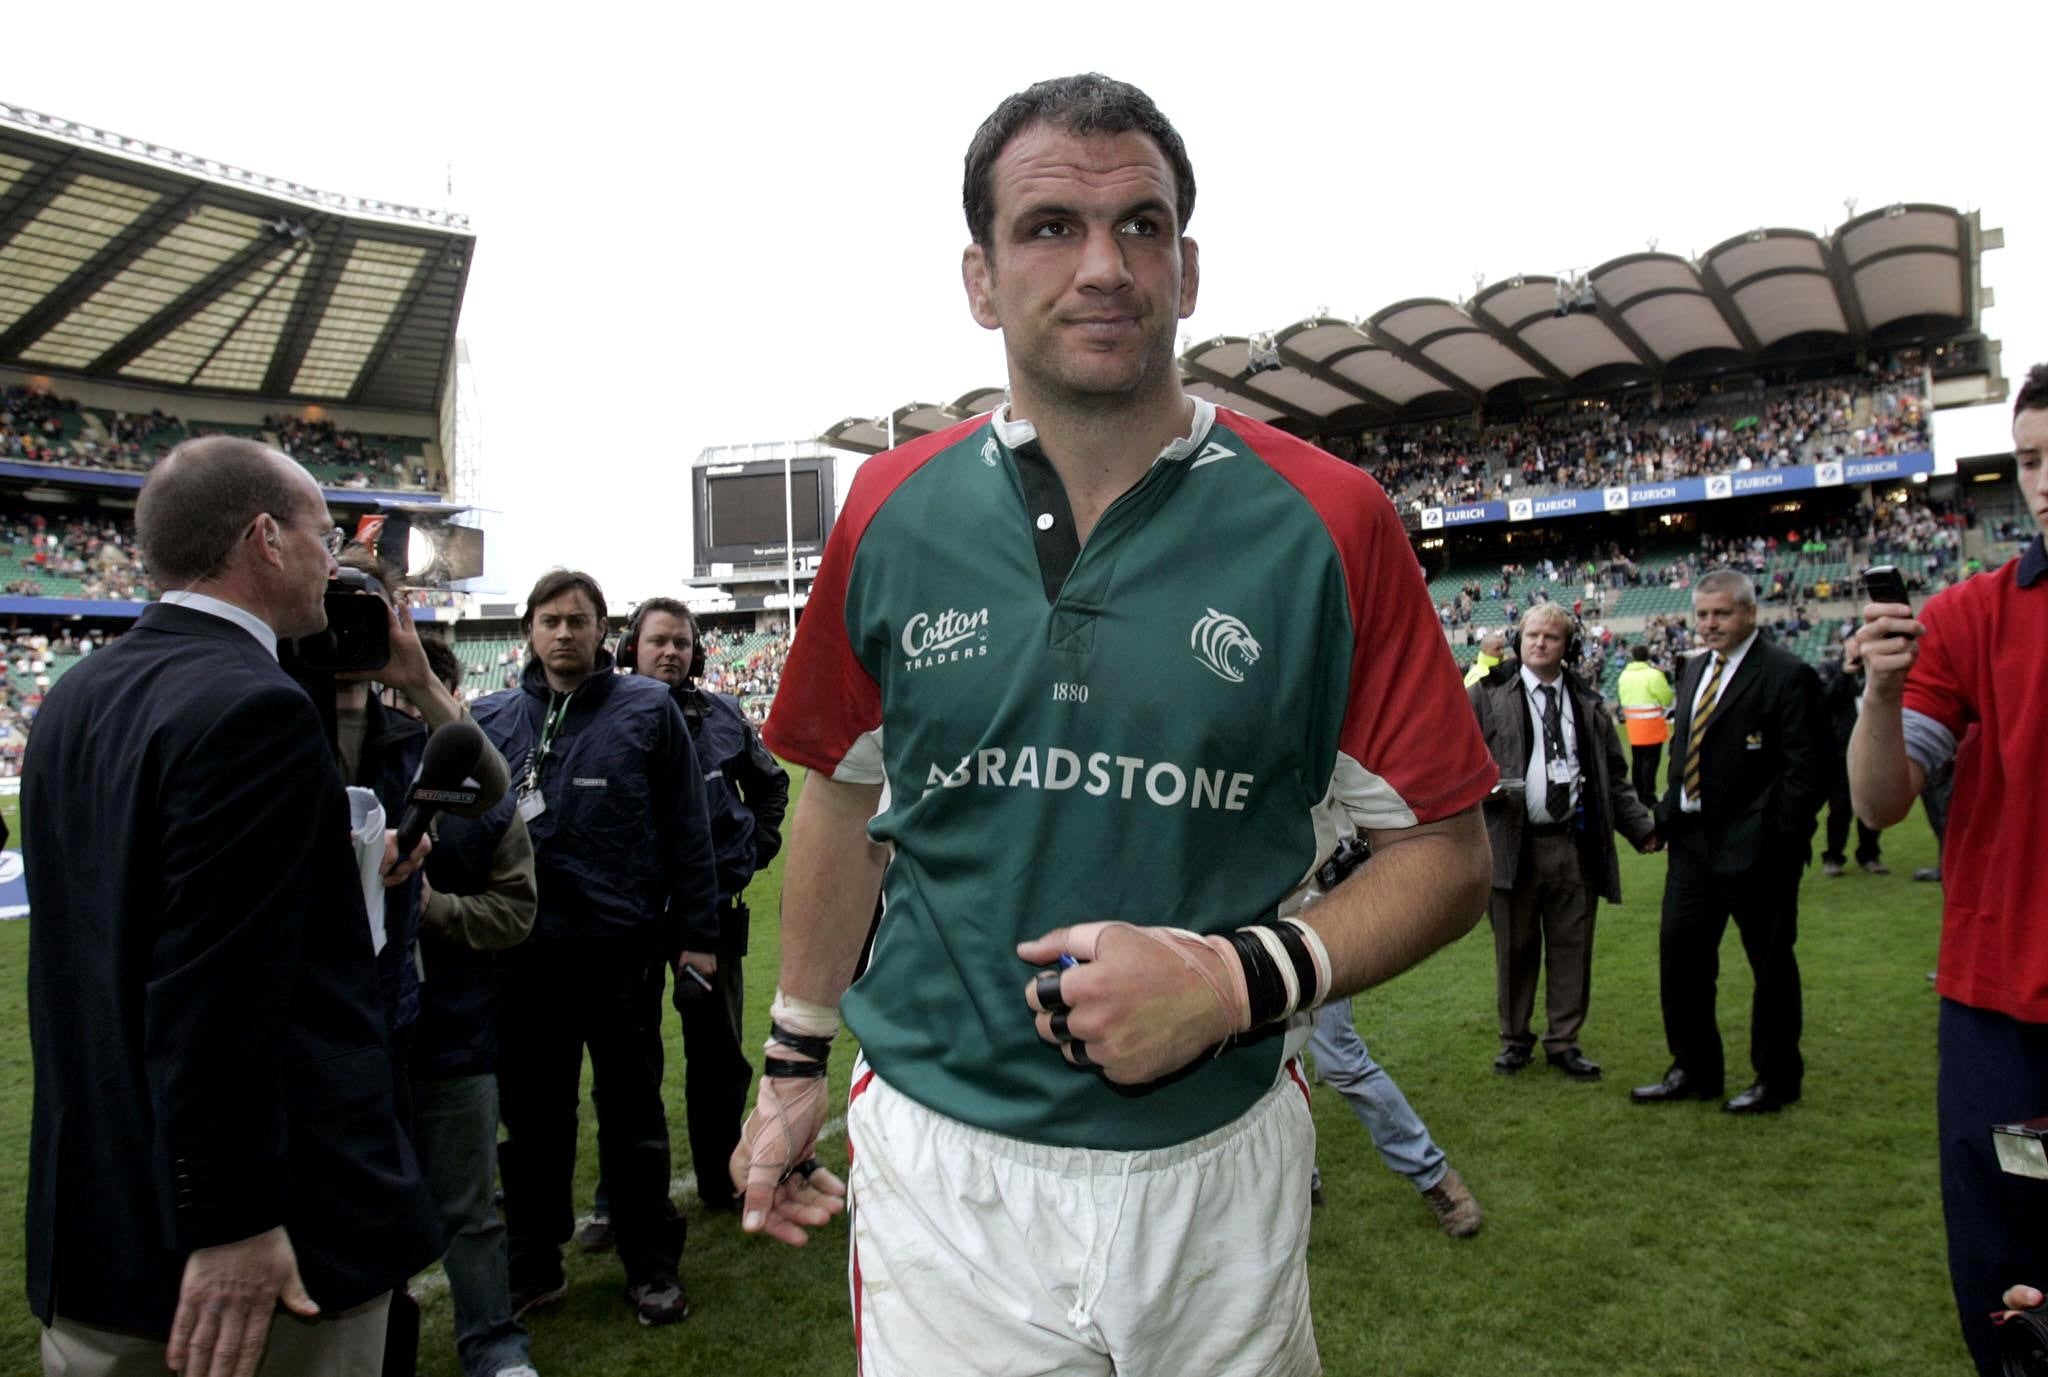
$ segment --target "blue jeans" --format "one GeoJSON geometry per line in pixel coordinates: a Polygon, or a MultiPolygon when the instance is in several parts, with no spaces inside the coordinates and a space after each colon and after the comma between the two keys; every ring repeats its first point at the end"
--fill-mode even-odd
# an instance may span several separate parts
{"type": "Polygon", "coordinates": [[[505,1226],[493,1203],[499,1117],[495,1075],[475,1075],[418,1081],[415,1086],[415,1126],[418,1156],[449,1242],[443,1263],[453,1305],[457,1352],[466,1377],[490,1377],[503,1369],[530,1363],[528,1332],[511,1315],[505,1226]]]}
{"type": "Polygon", "coordinates": [[[1317,1077],[1343,1097],[1366,1128],[1389,1169],[1408,1179],[1418,1191],[1427,1191],[1439,1183],[1447,1171],[1445,1156],[1394,1081],[1371,1057],[1353,1024],[1349,998],[1326,1003],[1318,1012],[1309,1046],[1317,1077]]]}

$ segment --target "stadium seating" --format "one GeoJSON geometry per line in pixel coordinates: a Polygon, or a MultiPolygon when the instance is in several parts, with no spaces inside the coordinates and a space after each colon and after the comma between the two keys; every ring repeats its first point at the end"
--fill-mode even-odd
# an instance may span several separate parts
{"type": "Polygon", "coordinates": [[[1551,492],[1749,467],[1767,467],[1863,454],[1890,454],[1931,447],[1928,404],[1919,352],[1906,350],[1877,371],[1765,388],[1752,381],[1732,381],[1710,388],[1673,387],[1662,404],[1582,402],[1483,428],[1440,421],[1325,439],[1330,448],[1373,472],[1402,511],[1462,502],[1540,496],[1551,492]]]}
{"type": "Polygon", "coordinates": [[[420,457],[426,441],[416,437],[362,434],[290,416],[267,418],[262,425],[182,419],[158,413],[136,415],[80,408],[75,401],[14,387],[0,390],[0,457],[95,469],[119,469],[141,473],[181,440],[203,434],[227,434],[256,439],[290,453],[328,486],[436,491],[442,480],[420,457]]]}

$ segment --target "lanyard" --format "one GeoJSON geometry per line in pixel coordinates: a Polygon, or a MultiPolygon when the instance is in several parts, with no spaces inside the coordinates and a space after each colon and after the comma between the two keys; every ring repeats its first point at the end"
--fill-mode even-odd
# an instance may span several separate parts
{"type": "Polygon", "coordinates": [[[551,751],[552,742],[566,718],[573,696],[574,690],[567,694],[561,695],[559,705],[555,701],[556,695],[550,691],[550,707],[545,717],[539,746],[532,758],[525,784],[526,790],[530,792],[538,788],[543,766],[551,751]]]}

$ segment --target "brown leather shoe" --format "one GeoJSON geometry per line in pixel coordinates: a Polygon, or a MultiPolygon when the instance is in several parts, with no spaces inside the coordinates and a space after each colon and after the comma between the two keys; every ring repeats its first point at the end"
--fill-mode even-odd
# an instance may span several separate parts
{"type": "Polygon", "coordinates": [[[1468,1238],[1477,1233],[1483,1222],[1483,1211],[1457,1171],[1453,1168],[1447,1170],[1437,1185],[1421,1193],[1444,1232],[1454,1238],[1468,1238]]]}

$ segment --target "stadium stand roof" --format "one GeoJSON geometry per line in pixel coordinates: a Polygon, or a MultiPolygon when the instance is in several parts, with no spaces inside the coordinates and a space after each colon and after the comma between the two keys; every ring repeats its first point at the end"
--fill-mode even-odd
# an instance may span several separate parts
{"type": "Polygon", "coordinates": [[[1007,390],[999,386],[972,390],[950,404],[910,403],[885,417],[869,418],[848,418],[827,430],[820,438],[827,445],[862,453],[878,453],[890,447],[892,432],[895,444],[943,429],[967,417],[989,411],[1002,404],[1007,390]]]}
{"type": "Polygon", "coordinates": [[[0,365],[211,395],[327,403],[431,416],[439,410],[475,239],[465,216],[327,192],[0,102],[0,365]]]}
{"type": "MultiPolygon", "coordinates": [[[[1478,290],[1469,301],[1410,298],[1356,320],[1319,315],[1269,333],[1218,337],[1188,346],[1179,358],[1187,390],[1267,421],[1310,434],[1469,411],[1497,398],[1568,397],[1626,380],[1675,380],[1741,368],[1969,335],[1979,329],[1981,252],[2003,246],[2002,232],[1982,229],[1978,214],[1930,204],[1899,204],[1855,217],[1826,237],[1793,228],[1755,229],[1729,238],[1696,259],[1652,251],[1617,257],[1579,276],[1517,275],[1478,290]]],[[[1003,389],[983,387],[942,408],[917,403],[892,413],[897,444],[999,404],[1003,389]]],[[[873,454],[888,446],[889,418],[848,418],[820,437],[838,448],[873,454]]]]}

